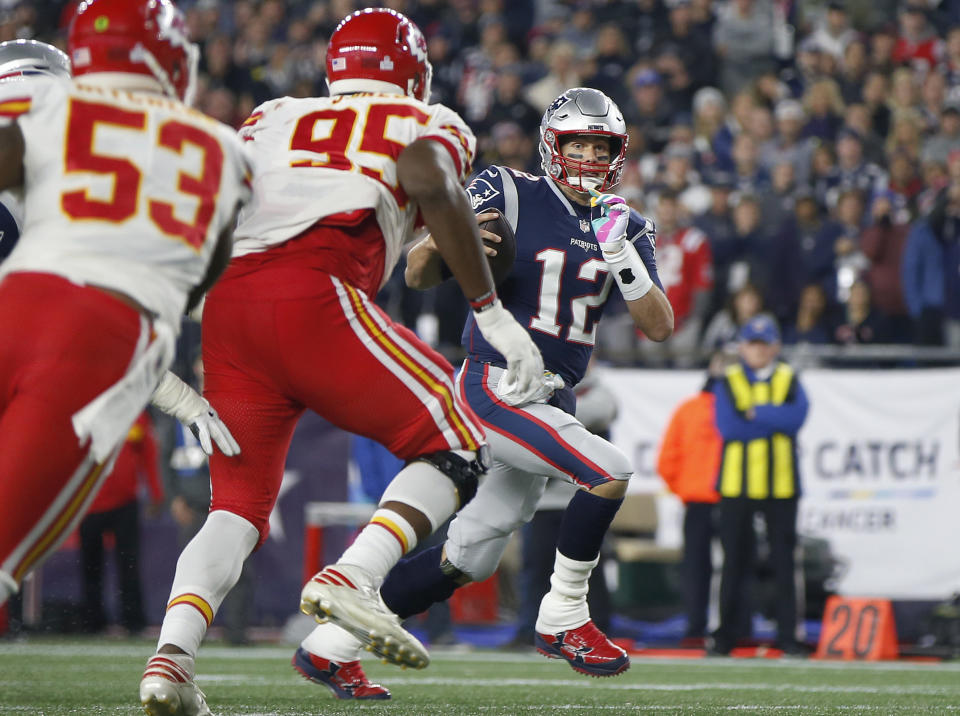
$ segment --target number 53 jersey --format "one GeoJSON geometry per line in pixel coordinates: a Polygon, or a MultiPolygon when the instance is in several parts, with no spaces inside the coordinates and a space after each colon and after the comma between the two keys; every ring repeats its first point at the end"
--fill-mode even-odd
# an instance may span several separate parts
{"type": "MultiPolygon", "coordinates": [[[[546,369],[560,375],[568,386],[574,386],[582,379],[595,343],[598,322],[606,305],[614,280],[603,257],[590,220],[600,214],[598,210],[569,201],[551,179],[493,165],[473,179],[468,188],[474,211],[478,214],[489,208],[500,209],[515,230],[518,253],[513,268],[497,291],[502,303],[528,331],[542,353],[546,369]]],[[[655,284],[663,290],[656,272],[654,224],[632,209],[626,235],[637,250],[655,284]]],[[[502,356],[484,340],[471,314],[464,328],[463,344],[472,358],[482,362],[504,364],[502,356]]]]}
{"type": "Polygon", "coordinates": [[[2,274],[29,271],[57,274],[81,285],[96,285],[124,293],[177,329],[190,291],[203,280],[220,233],[232,223],[237,205],[249,197],[249,168],[241,141],[230,128],[159,94],[119,91],[45,78],[13,84],[0,94],[0,117],[16,117],[25,139],[24,184],[26,189],[25,222],[20,241],[2,267],[2,274]]]}
{"type": "Polygon", "coordinates": [[[415,141],[424,138],[437,141],[451,154],[462,184],[469,174],[475,150],[475,137],[457,114],[441,104],[429,105],[402,95],[360,93],[326,98],[282,98],[264,103],[253,112],[239,132],[252,150],[255,163],[254,199],[242,212],[233,256],[262,252],[299,235],[320,221],[327,225],[346,225],[373,211],[382,236],[324,247],[323,265],[327,272],[356,286],[372,298],[390,275],[416,223],[418,211],[397,181],[397,160],[402,150],[415,141]]]}

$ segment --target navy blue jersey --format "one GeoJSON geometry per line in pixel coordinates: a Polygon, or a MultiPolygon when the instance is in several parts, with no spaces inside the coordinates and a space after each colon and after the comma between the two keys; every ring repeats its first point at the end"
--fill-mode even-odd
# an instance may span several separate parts
{"type": "Polygon", "coordinates": [[[0,262],[2,262],[12,251],[19,238],[20,231],[14,216],[4,204],[0,201],[0,262]]]}
{"type": "MultiPolygon", "coordinates": [[[[493,165],[473,179],[468,188],[476,214],[490,208],[500,209],[515,230],[517,243],[516,261],[509,275],[497,289],[503,304],[529,332],[542,354],[546,369],[560,375],[568,385],[575,385],[582,379],[595,343],[596,329],[614,281],[602,256],[590,220],[601,211],[570,202],[550,179],[493,165]]],[[[656,268],[653,224],[633,210],[627,232],[655,284],[662,289],[656,268]]],[[[462,341],[472,359],[504,365],[504,358],[484,340],[471,314],[465,325],[462,341]]]]}

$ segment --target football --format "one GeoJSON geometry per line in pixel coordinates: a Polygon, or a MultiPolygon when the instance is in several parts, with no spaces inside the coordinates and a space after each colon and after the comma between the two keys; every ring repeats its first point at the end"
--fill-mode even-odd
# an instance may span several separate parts
{"type": "MultiPolygon", "coordinates": [[[[480,213],[495,213],[497,217],[479,224],[479,228],[499,236],[502,240],[498,243],[492,241],[484,240],[484,244],[496,250],[496,256],[487,256],[495,287],[499,287],[510,271],[516,258],[516,240],[514,232],[506,218],[500,211],[494,208],[482,210],[480,213]]],[[[441,261],[441,275],[444,280],[449,279],[452,275],[448,267],[441,261]]]]}
{"type": "Polygon", "coordinates": [[[496,256],[487,256],[495,286],[499,287],[511,270],[515,260],[517,248],[515,234],[506,217],[497,209],[486,209],[481,213],[497,213],[496,218],[484,222],[479,225],[481,229],[497,235],[501,238],[501,243],[484,240],[484,244],[493,248],[497,251],[496,256]]]}

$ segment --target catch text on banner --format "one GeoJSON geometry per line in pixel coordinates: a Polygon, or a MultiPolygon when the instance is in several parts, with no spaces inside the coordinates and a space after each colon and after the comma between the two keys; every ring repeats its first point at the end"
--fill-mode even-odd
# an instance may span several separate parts
{"type": "MultiPolygon", "coordinates": [[[[800,499],[798,525],[800,533],[825,540],[844,567],[834,587],[838,594],[871,595],[888,599],[941,600],[960,590],[960,564],[950,546],[960,543],[960,524],[956,512],[960,491],[960,368],[874,371],[810,369],[800,373],[812,407],[798,438],[803,495],[800,499]]],[[[599,378],[617,390],[619,414],[611,430],[613,442],[631,458],[635,472],[628,491],[662,494],[667,492],[655,469],[661,436],[676,405],[699,390],[705,377],[701,371],[662,371],[627,369],[601,369],[599,378]]],[[[679,546],[683,510],[664,511],[665,498],[658,498],[658,544],[663,547],[679,546]],[[676,543],[659,543],[672,537],[676,543]]]]}

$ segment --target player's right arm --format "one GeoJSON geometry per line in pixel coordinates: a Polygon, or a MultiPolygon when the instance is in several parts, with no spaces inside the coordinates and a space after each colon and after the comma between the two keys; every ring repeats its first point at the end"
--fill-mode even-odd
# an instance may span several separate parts
{"type": "Polygon", "coordinates": [[[236,149],[234,156],[237,161],[237,170],[242,178],[242,183],[236,203],[228,220],[219,233],[215,247],[203,279],[188,295],[186,313],[199,322],[202,312],[202,300],[226,269],[231,259],[233,248],[233,236],[241,209],[250,199],[252,188],[252,156],[237,139],[229,129],[230,142],[236,149]]]}
{"type": "Polygon", "coordinates": [[[409,198],[417,203],[422,217],[444,261],[456,279],[474,311],[478,327],[486,340],[505,357],[508,367],[505,382],[517,385],[511,392],[512,403],[528,402],[543,386],[543,363],[541,355],[527,332],[499,302],[483,249],[478,226],[467,195],[457,179],[459,172],[450,154],[442,144],[431,139],[420,139],[407,146],[400,154],[397,165],[398,179],[409,198]]]}
{"type": "Polygon", "coordinates": [[[220,234],[205,275],[202,281],[192,289],[188,297],[186,313],[190,314],[197,308],[207,291],[215,284],[226,268],[230,260],[233,246],[233,230],[236,225],[237,211],[235,211],[232,219],[220,234]]]}
{"type": "Polygon", "coordinates": [[[494,291],[493,281],[484,254],[479,232],[467,195],[456,179],[457,171],[449,152],[439,143],[426,138],[414,142],[404,149],[398,160],[398,178],[408,196],[418,204],[421,215],[441,256],[460,285],[466,297],[471,300],[494,291]]]}
{"type": "MultiPolygon", "coordinates": [[[[428,235],[412,247],[408,253],[405,280],[409,287],[419,290],[429,289],[450,277],[449,268],[444,266],[436,243],[431,235],[428,235]]],[[[496,214],[487,212],[488,208],[504,212],[503,195],[500,175],[496,168],[491,168],[474,178],[466,190],[474,211],[478,211],[477,218],[478,224],[495,218],[496,214]]],[[[490,232],[480,230],[481,237],[484,242],[484,250],[487,256],[496,256],[496,250],[490,247],[489,242],[498,243],[501,238],[490,232]]]]}

